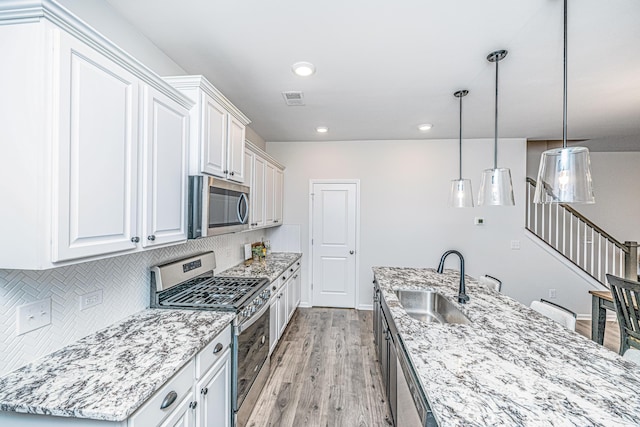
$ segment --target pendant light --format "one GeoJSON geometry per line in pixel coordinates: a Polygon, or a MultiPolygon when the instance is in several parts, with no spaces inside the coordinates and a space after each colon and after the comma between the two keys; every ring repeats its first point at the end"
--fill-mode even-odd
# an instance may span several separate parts
{"type": "Polygon", "coordinates": [[[509,53],[505,50],[499,50],[489,54],[486,59],[490,62],[494,62],[496,66],[495,81],[496,79],[495,92],[495,109],[494,168],[484,170],[482,175],[481,184],[478,200],[478,206],[511,206],[515,205],[513,191],[510,169],[497,167],[498,144],[498,63],[509,53]]]}
{"type": "Polygon", "coordinates": [[[462,176],[462,98],[468,94],[468,90],[461,90],[454,93],[455,97],[459,98],[459,167],[459,178],[451,181],[451,188],[449,200],[449,206],[458,208],[473,207],[473,196],[471,182],[469,179],[463,179],[462,176]]]}
{"type": "Polygon", "coordinates": [[[563,148],[550,149],[542,153],[534,196],[534,203],[583,203],[588,204],[595,203],[590,168],[589,150],[584,147],[567,147],[567,82],[568,78],[567,65],[567,0],[564,0],[564,60],[563,91],[563,148]]]}

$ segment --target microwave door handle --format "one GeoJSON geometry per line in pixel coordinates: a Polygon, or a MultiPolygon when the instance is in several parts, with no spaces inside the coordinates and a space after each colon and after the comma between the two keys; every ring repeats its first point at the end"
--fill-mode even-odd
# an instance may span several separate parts
{"type": "Polygon", "coordinates": [[[247,197],[245,193],[241,193],[241,195],[239,199],[238,198],[237,211],[238,220],[239,220],[242,225],[246,222],[248,214],[248,204],[247,197]],[[242,203],[244,201],[245,205],[247,208],[244,213],[241,210],[242,203]]]}

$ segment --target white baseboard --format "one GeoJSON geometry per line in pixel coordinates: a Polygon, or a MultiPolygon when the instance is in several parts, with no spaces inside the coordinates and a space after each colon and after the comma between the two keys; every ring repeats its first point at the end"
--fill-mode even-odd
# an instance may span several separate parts
{"type": "Polygon", "coordinates": [[[357,310],[365,310],[372,311],[373,309],[373,304],[360,304],[357,308],[357,310]]]}
{"type": "Polygon", "coordinates": [[[298,306],[298,307],[303,308],[310,308],[313,306],[311,305],[307,302],[303,302],[301,301],[298,306]]]}

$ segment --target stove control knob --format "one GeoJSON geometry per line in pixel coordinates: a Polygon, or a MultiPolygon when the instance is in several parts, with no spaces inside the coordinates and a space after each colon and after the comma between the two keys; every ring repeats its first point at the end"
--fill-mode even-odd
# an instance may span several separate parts
{"type": "Polygon", "coordinates": [[[251,314],[255,313],[256,311],[256,306],[252,306],[251,309],[251,314]]]}

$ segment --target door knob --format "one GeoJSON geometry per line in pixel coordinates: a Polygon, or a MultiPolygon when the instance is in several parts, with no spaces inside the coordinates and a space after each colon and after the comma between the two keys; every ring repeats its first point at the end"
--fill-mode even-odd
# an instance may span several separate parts
{"type": "Polygon", "coordinates": [[[355,253],[353,252],[355,251],[351,250],[348,252],[352,255],[355,253]]]}

